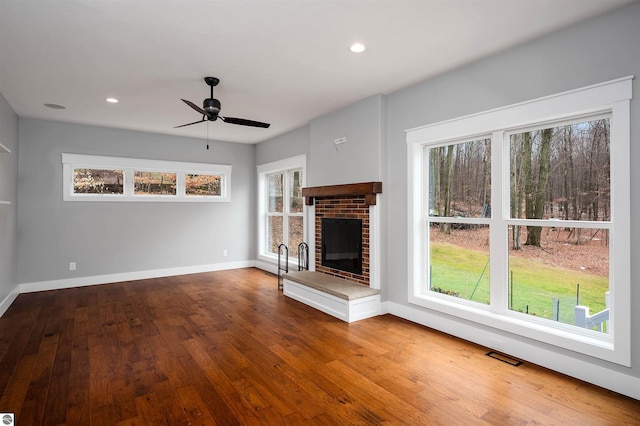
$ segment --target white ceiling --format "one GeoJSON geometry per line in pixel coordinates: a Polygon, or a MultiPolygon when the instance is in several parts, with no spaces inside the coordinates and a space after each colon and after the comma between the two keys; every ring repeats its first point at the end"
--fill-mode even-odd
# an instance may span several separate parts
{"type": "Polygon", "coordinates": [[[260,142],[304,125],[314,118],[379,92],[387,94],[479,58],[631,2],[625,0],[211,0],[0,0],[0,91],[19,116],[137,130],[174,135],[247,143],[260,142]],[[223,103],[221,115],[270,122],[269,130],[215,122],[176,129],[172,127],[202,118],[179,99],[185,98],[200,106],[210,92],[202,78],[211,75],[222,80],[213,95],[223,103]],[[365,43],[368,48],[363,54],[349,53],[348,46],[356,40],[365,43]],[[44,102],[67,106],[64,110],[46,108],[44,102]],[[118,97],[119,104],[107,104],[106,97],[118,97]]]}

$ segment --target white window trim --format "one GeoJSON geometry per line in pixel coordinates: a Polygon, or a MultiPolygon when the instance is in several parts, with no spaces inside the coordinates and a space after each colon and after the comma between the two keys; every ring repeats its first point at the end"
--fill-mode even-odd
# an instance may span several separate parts
{"type": "MultiPolygon", "coordinates": [[[[408,215],[408,302],[481,324],[625,366],[630,366],[631,353],[630,342],[631,329],[630,282],[630,157],[630,105],[633,75],[615,80],[484,112],[412,129],[406,131],[407,153],[408,215]],[[589,330],[577,332],[573,326],[570,330],[559,326],[553,327],[530,316],[507,311],[501,306],[473,306],[423,294],[421,287],[426,281],[425,264],[427,244],[423,210],[425,193],[423,146],[489,135],[502,141],[505,131],[554,121],[611,112],[611,177],[612,187],[611,210],[611,239],[614,243],[610,257],[611,321],[613,333],[608,335],[589,330]]],[[[502,168],[509,165],[508,153],[492,150],[492,182],[503,182],[493,187],[493,197],[502,200],[501,211],[507,219],[509,197],[502,197],[502,193],[508,194],[509,181],[501,179],[502,168]]],[[[503,270],[506,260],[491,251],[492,283],[494,274],[506,274],[503,270]]],[[[490,222],[498,234],[506,221],[496,215],[490,222]]]]}
{"type": "MultiPolygon", "coordinates": [[[[258,184],[257,182],[258,194],[258,259],[264,261],[271,263],[277,262],[277,255],[266,251],[266,244],[268,239],[266,223],[266,219],[268,203],[267,176],[271,174],[285,171],[291,169],[302,169],[302,187],[306,187],[306,154],[285,159],[257,166],[258,184]]],[[[308,242],[308,217],[306,205],[303,209],[303,239],[308,242]]],[[[291,258],[290,263],[297,265],[297,258],[291,258]]]]}
{"type": "Polygon", "coordinates": [[[63,173],[63,201],[109,201],[132,202],[231,202],[230,185],[232,166],[226,165],[129,158],[62,153],[63,173]],[[124,170],[124,194],[77,194],[73,192],[74,168],[94,168],[124,170]],[[134,183],[133,177],[134,171],[146,171],[176,173],[176,195],[134,195],[133,187],[134,183]],[[196,174],[217,175],[221,176],[221,196],[186,196],[185,174],[196,174]]]}

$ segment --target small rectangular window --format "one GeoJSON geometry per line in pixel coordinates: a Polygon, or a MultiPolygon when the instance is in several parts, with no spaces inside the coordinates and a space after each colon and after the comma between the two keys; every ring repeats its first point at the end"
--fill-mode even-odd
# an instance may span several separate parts
{"type": "Polygon", "coordinates": [[[176,195],[176,173],[151,172],[145,171],[134,171],[134,195],[176,195]]]}
{"type": "Polygon", "coordinates": [[[221,196],[221,176],[217,175],[193,174],[186,174],[185,178],[186,196],[221,196]]]}
{"type": "Polygon", "coordinates": [[[73,175],[73,192],[76,194],[124,194],[124,181],[123,170],[94,169],[88,168],[75,168],[73,175]]]}

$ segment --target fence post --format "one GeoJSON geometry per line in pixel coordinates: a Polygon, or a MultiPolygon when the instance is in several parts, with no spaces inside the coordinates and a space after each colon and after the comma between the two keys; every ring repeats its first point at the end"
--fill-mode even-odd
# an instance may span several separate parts
{"type": "Polygon", "coordinates": [[[552,298],[552,319],[556,321],[559,321],[559,306],[560,300],[557,298],[552,298]]]}
{"type": "Polygon", "coordinates": [[[587,319],[589,311],[589,307],[583,306],[579,305],[575,306],[575,325],[584,328],[588,327],[587,326],[587,319]]]}
{"type": "MultiPolygon", "coordinates": [[[[606,292],[605,293],[605,308],[608,309],[610,308],[610,292],[608,291],[606,292]]],[[[609,333],[610,333],[609,325],[609,321],[608,318],[605,322],[606,332],[609,333]]]]}

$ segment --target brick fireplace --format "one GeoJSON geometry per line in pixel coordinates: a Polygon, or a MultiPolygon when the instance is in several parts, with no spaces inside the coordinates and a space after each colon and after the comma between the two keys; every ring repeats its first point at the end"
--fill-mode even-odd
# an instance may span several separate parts
{"type": "Polygon", "coordinates": [[[342,278],[355,283],[378,288],[376,281],[377,276],[371,262],[374,257],[375,248],[372,244],[376,227],[372,217],[375,213],[375,208],[377,201],[377,194],[382,193],[382,182],[370,182],[366,183],[303,188],[302,193],[308,206],[313,206],[312,221],[314,225],[314,235],[310,235],[310,239],[313,240],[314,265],[315,271],[342,278]],[[322,257],[322,218],[353,219],[360,219],[362,223],[362,274],[358,274],[324,266],[321,261],[322,257]]]}

